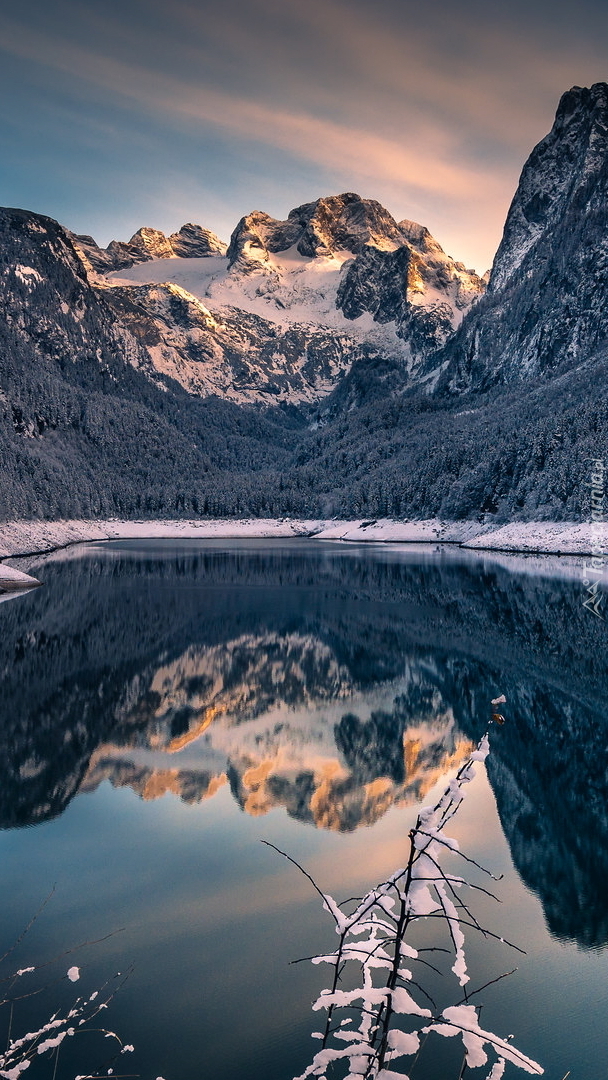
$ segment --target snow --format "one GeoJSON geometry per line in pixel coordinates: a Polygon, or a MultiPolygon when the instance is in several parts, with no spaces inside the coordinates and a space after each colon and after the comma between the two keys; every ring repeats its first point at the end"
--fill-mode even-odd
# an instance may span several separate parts
{"type": "Polygon", "coordinates": [[[500,551],[535,552],[552,552],[558,554],[592,554],[593,538],[598,543],[598,537],[602,537],[608,550],[608,523],[570,522],[559,523],[547,522],[526,523],[519,522],[508,524],[473,538],[467,542],[466,547],[480,549],[487,548],[500,551]]]}
{"type": "Polygon", "coordinates": [[[397,1029],[393,1029],[388,1032],[388,1045],[396,1052],[394,1056],[410,1055],[415,1053],[419,1050],[420,1040],[416,1032],[409,1033],[401,1031],[397,1029]]]}
{"type": "MultiPolygon", "coordinates": [[[[451,819],[458,805],[455,795],[475,775],[474,762],[485,758],[488,748],[487,733],[436,804],[422,808],[410,837],[412,846],[406,868],[400,869],[361,898],[355,910],[348,916],[339,917],[340,908],[325,895],[324,907],[331,911],[341,935],[340,947],[333,955],[334,976],[331,989],[322,990],[312,1010],[328,1009],[328,1027],[335,1024],[335,1009],[347,1008],[350,1016],[337,1027],[329,1028],[322,1048],[299,1079],[324,1075],[333,1061],[348,1059],[350,1080],[361,1074],[374,1075],[374,1060],[380,1061],[379,1048],[386,1037],[386,1062],[418,1053],[420,1036],[433,1032],[442,1036],[462,1038],[467,1068],[483,1067],[489,1059],[485,1048],[490,1048],[498,1060],[485,1080],[501,1080],[506,1060],[529,1073],[540,1075],[544,1069],[506,1040],[480,1027],[478,1008],[465,1002],[448,1007],[438,1016],[420,1005],[405,986],[395,985],[396,980],[390,977],[387,985],[374,985],[374,968],[383,967],[385,958],[397,960],[410,919],[396,925],[385,922],[383,900],[389,890],[394,890],[403,911],[404,902],[414,916],[418,915],[414,894],[419,886],[430,896],[430,889],[434,888],[439,904],[437,911],[449,929],[455,961],[452,969],[462,987],[468,980],[465,958],[465,943],[459,907],[452,898],[454,887],[468,884],[465,880],[446,875],[439,864],[443,827],[451,819]],[[337,989],[344,966],[353,960],[361,970],[362,985],[352,990],[337,989]],[[349,1044],[345,1048],[326,1045],[332,1033],[335,1040],[349,1044]],[[399,1025],[401,1016],[408,1017],[408,1025],[416,1030],[403,1031],[399,1025]],[[352,944],[350,935],[359,935],[367,933],[367,940],[352,944]]],[[[384,1068],[377,1075],[385,1080],[394,1080],[401,1075],[384,1068]]],[[[421,989],[412,979],[411,971],[400,971],[402,980],[421,989]]],[[[332,961],[332,957],[322,956],[313,961],[332,961]]]]}
{"type": "Polygon", "coordinates": [[[77,966],[73,966],[68,969],[67,974],[68,979],[72,982],[78,981],[80,977],[80,970],[77,966]]]}
{"type": "Polygon", "coordinates": [[[447,1024],[435,1023],[427,1028],[445,1036],[462,1035],[467,1055],[467,1064],[472,1068],[486,1063],[487,1057],[483,1048],[485,1043],[499,1052],[502,1057],[530,1074],[541,1075],[545,1072],[540,1065],[529,1058],[507,1042],[480,1027],[477,1012],[474,1006],[465,1004],[446,1008],[442,1015],[447,1024]]]}
{"type": "MultiPolygon", "coordinates": [[[[326,255],[302,256],[295,246],[275,254],[246,242],[243,252],[247,262],[246,268],[239,262],[230,267],[226,257],[202,258],[158,258],[107,274],[101,281],[109,287],[173,283],[193,297],[213,305],[214,309],[227,314],[235,309],[259,316],[276,324],[284,330],[303,324],[345,333],[359,341],[364,341],[408,359],[410,349],[396,334],[395,322],[377,323],[368,311],[353,320],[347,319],[335,304],[344,266],[355,257],[351,251],[338,250],[326,255]]],[[[415,306],[451,305],[454,328],[461,320],[465,309],[479,295],[466,270],[461,272],[453,265],[450,283],[442,286],[433,284],[435,269],[429,264],[419,282],[408,287],[408,301],[415,306]]],[[[385,250],[394,250],[398,245],[396,240],[375,242],[373,246],[385,250]]],[[[442,254],[440,261],[449,264],[450,260],[442,254]]]]}
{"type": "MultiPolygon", "coordinates": [[[[37,579],[23,572],[5,564],[0,564],[0,591],[7,591],[20,590],[41,584],[37,579]]],[[[0,535],[2,528],[0,524],[0,535]]]]}
{"type": "MultiPolygon", "coordinates": [[[[358,340],[370,342],[380,349],[389,348],[405,356],[407,350],[402,341],[396,337],[394,324],[377,324],[368,312],[354,320],[348,320],[336,306],[336,296],[342,268],[352,257],[351,253],[342,251],[312,259],[299,254],[294,246],[286,251],[270,254],[264,259],[257,259],[253,272],[245,273],[237,267],[228,268],[228,258],[218,257],[212,259],[190,258],[156,259],[108,274],[104,280],[110,285],[174,284],[206,305],[212,304],[214,311],[230,314],[236,309],[261,317],[287,330],[295,325],[312,324],[317,328],[339,330],[358,340]]],[[[426,296],[418,298],[416,302],[426,301],[426,296]]],[[[255,254],[253,249],[247,253],[250,258],[255,254]]]]}
{"type": "MultiPolygon", "coordinates": [[[[489,741],[486,733],[481,740],[477,749],[477,750],[470,754],[470,761],[485,761],[489,753],[489,741]]],[[[506,702],[506,697],[502,695],[497,699],[491,702],[492,706],[506,702]]]]}
{"type": "MultiPolygon", "coordinates": [[[[511,523],[497,528],[474,521],[445,522],[438,519],[411,521],[395,521],[388,519],[379,519],[370,521],[331,522],[319,534],[319,538],[358,541],[373,541],[419,543],[429,542],[458,544],[464,548],[504,552],[574,554],[591,554],[594,536],[598,529],[597,523],[573,522],[558,523],[544,522],[523,522],[511,523]]],[[[603,527],[607,550],[608,548],[608,523],[603,527]]]]}
{"type": "Polygon", "coordinates": [[[504,1058],[500,1058],[494,1065],[490,1073],[487,1078],[487,1080],[502,1080],[506,1063],[504,1058]]]}
{"type": "Polygon", "coordinates": [[[56,1036],[45,1040],[38,1046],[37,1051],[39,1055],[44,1053],[48,1049],[59,1047],[65,1038],[69,1033],[69,1031],[63,1031],[56,1036]]]}
{"type": "MultiPolygon", "coordinates": [[[[580,565],[568,559],[545,560],[529,557],[544,554],[590,556],[597,547],[598,524],[584,523],[518,522],[495,529],[472,521],[447,522],[436,519],[413,521],[396,521],[388,519],[339,521],[318,519],[247,519],[130,521],[112,520],[89,521],[73,520],[52,522],[24,520],[0,523],[0,560],[12,557],[37,554],[83,542],[128,539],[222,539],[239,538],[268,539],[307,537],[328,541],[395,543],[411,545],[455,545],[518,571],[551,576],[580,576],[580,565]],[[524,553],[528,558],[514,559],[516,553],[524,553]]],[[[4,563],[0,567],[0,588],[19,588],[36,581],[4,563]]],[[[608,524],[602,526],[608,551],[608,524]]]]}
{"type": "Polygon", "coordinates": [[[29,1059],[24,1059],[19,1062],[12,1068],[8,1070],[0,1070],[0,1076],[9,1080],[17,1080],[21,1073],[28,1068],[31,1063],[29,1059]]]}
{"type": "Polygon", "coordinates": [[[230,309],[214,316],[203,302],[175,284],[132,286],[133,300],[144,308],[158,330],[158,344],[147,343],[146,348],[154,370],[177,380],[190,393],[204,397],[215,394],[237,403],[268,401],[268,385],[273,385],[272,400],[294,402],[315,401],[331,392],[340,376],[349,370],[357,344],[351,334],[336,333],[311,324],[298,327],[307,343],[293,357],[290,343],[285,341],[275,326],[230,309]],[[235,381],[235,356],[244,355],[249,373],[245,384],[240,377],[235,381]],[[326,363],[315,362],[314,372],[310,367],[309,347],[317,345],[326,357],[326,363]],[[177,299],[183,307],[182,318],[175,320],[174,304],[177,299]],[[192,359],[192,346],[204,356],[204,361],[192,359]],[[268,349],[269,335],[276,338],[276,345],[272,352],[268,349]]]}

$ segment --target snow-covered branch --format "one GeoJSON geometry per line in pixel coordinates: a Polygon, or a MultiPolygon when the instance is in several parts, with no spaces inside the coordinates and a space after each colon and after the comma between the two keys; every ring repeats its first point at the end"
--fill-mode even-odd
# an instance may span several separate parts
{"type": "MultiPolygon", "coordinates": [[[[490,749],[487,730],[474,751],[446,788],[436,805],[422,808],[409,835],[409,852],[405,865],[358,900],[353,910],[349,900],[341,905],[323,891],[303,868],[333,919],[339,940],[336,951],[311,958],[314,964],[328,963],[333,970],[329,987],[321,991],[312,1009],[327,1012],[324,1030],[314,1035],[322,1045],[298,1080],[316,1077],[338,1076],[353,1080],[408,1080],[401,1067],[413,1068],[424,1040],[430,1035],[462,1038],[466,1068],[486,1066],[490,1053],[495,1059],[485,1080],[501,1080],[507,1061],[528,1074],[541,1075],[544,1069],[502,1037],[479,1026],[479,1007],[470,1001],[478,991],[469,992],[465,931],[471,929],[501,942],[505,940],[482,926],[461,896],[469,889],[480,889],[463,877],[448,873],[441,866],[447,852],[461,855],[457,841],[446,834],[445,829],[461,805],[478,763],[484,762],[490,749]],[[409,940],[415,924],[436,919],[446,928],[453,960],[451,970],[461,990],[456,1003],[439,1012],[417,973],[430,966],[409,940]],[[408,1066],[403,1059],[414,1059],[408,1066]]],[[[492,722],[502,723],[504,718],[494,710],[506,700],[503,695],[492,702],[492,722]]],[[[463,861],[489,873],[464,854],[463,861]]]]}
{"type": "MultiPolygon", "coordinates": [[[[14,1034],[16,1023],[16,1006],[26,998],[36,996],[60,983],[75,984],[81,980],[81,968],[74,964],[65,969],[65,957],[75,952],[70,947],[52,961],[27,966],[11,972],[0,980],[6,987],[0,1000],[0,1007],[4,1006],[8,1013],[8,1026],[5,1049],[0,1050],[0,1079],[5,1080],[18,1080],[41,1055],[50,1054],[55,1058],[55,1076],[57,1058],[62,1044],[82,1032],[96,1032],[113,1043],[110,1055],[104,1052],[104,1076],[114,1071],[111,1067],[119,1055],[133,1051],[133,1046],[123,1043],[117,1034],[104,1026],[99,1026],[99,1018],[131,973],[131,969],[115,976],[98,989],[76,997],[69,1005],[54,1011],[47,1020],[23,1034],[14,1034]],[[58,975],[52,975],[46,984],[40,981],[41,972],[52,964],[62,961],[63,965],[58,975]]],[[[49,896],[19,937],[0,959],[5,961],[27,934],[49,900],[49,896]]],[[[89,941],[77,948],[98,943],[89,941]]],[[[97,1069],[92,1075],[101,1075],[97,1069]]],[[[99,940],[104,942],[110,934],[99,940]]]]}

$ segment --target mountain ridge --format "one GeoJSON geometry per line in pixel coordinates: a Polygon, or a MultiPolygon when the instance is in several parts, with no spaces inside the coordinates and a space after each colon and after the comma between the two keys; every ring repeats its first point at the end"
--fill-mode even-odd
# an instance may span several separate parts
{"type": "MultiPolygon", "coordinates": [[[[108,302],[115,287],[127,290],[137,286],[137,310],[154,318],[158,309],[158,286],[176,286],[199,300],[216,320],[250,322],[252,315],[265,323],[258,323],[256,339],[245,347],[234,331],[232,340],[208,342],[210,349],[200,351],[200,325],[183,326],[180,343],[156,320],[157,351],[149,350],[151,365],[163,373],[169,369],[189,392],[202,393],[206,384],[200,373],[200,362],[223,351],[225,372],[220,391],[239,401],[256,401],[254,386],[296,404],[321,398],[337,385],[337,379],[327,382],[336,350],[326,338],[330,333],[343,356],[335,371],[339,379],[361,355],[397,356],[413,376],[421,361],[445,341],[486,286],[480,277],[449,257],[425,227],[409,221],[398,223],[380,203],[351,193],[321,198],[293,209],[284,222],[258,210],[240,219],[225,251],[179,247],[157,230],[140,229],[117,258],[112,244],[93,253],[90,238],[73,237],[94,287],[107,289],[108,302]],[[228,385],[235,351],[253,372],[252,355],[262,359],[267,347],[284,357],[285,377],[275,363],[270,385],[264,378],[249,378],[249,392],[228,385]],[[307,381],[294,380],[291,352],[277,341],[288,333],[298,332],[301,355],[314,349],[318,365],[307,381]]],[[[208,234],[201,226],[188,225],[180,229],[208,234]]],[[[208,319],[204,331],[214,336],[208,319]]],[[[134,330],[133,309],[128,318],[134,330]]]]}
{"type": "Polygon", "coordinates": [[[5,468],[0,517],[218,516],[375,517],[503,522],[511,520],[585,520],[591,513],[585,481],[589,460],[608,456],[608,312],[604,300],[608,287],[608,85],[570,89],[560,102],[554,126],[526,161],[488,285],[446,254],[421,224],[396,220],[379,204],[349,192],[298,206],[281,222],[259,211],[241,220],[227,248],[213,245],[203,227],[190,224],[168,237],[148,227],[134,234],[131,266],[96,271],[85,243],[42,215],[7,209],[0,214],[0,439],[5,468]]]}

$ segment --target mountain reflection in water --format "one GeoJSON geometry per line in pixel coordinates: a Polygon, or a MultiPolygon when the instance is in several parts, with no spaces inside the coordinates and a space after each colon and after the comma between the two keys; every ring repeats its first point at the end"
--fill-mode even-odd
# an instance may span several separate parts
{"type": "Polygon", "coordinates": [[[94,790],[104,778],[152,800],[169,792],[192,804],[210,798],[226,784],[243,810],[255,816],[281,806],[296,820],[344,832],[374,822],[392,805],[420,800],[449,768],[461,761],[485,726],[489,697],[506,692],[508,722],[495,736],[488,770],[514,861],[525,882],[540,896],[551,932],[590,947],[608,942],[608,753],[604,707],[608,685],[604,625],[582,608],[579,583],[511,572],[492,560],[455,553],[418,554],[397,549],[376,551],[295,542],[198,544],[141,542],[84,549],[47,560],[38,572],[46,587],[1,607],[0,667],[3,677],[0,818],[4,828],[36,823],[60,814],[77,792],[94,790]]]}

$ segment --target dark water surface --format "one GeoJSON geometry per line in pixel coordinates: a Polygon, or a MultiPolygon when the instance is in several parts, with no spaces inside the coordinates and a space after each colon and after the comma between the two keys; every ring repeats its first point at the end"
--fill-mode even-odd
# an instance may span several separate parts
{"type": "MultiPolygon", "coordinates": [[[[83,991],[90,991],[119,969],[135,968],[104,1018],[136,1051],[121,1058],[114,1072],[178,1080],[289,1080],[304,1069],[317,1046],[309,1037],[321,1022],[309,1007],[323,985],[323,968],[288,961],[334,947],[335,934],[307,880],[259,840],[268,839],[298,860],[337,898],[360,894],[402,864],[418,806],[433,800],[486,726],[489,698],[505,692],[507,723],[492,732],[492,752],[452,829],[467,852],[504,876],[501,906],[481,897],[476,910],[491,928],[527,949],[524,957],[470,938],[470,967],[474,986],[518,965],[518,973],[483,992],[483,1022],[543,1064],[550,1080],[601,1080],[608,1075],[608,660],[605,623],[583,609],[581,582],[514,570],[482,556],[399,547],[347,547],[313,542],[147,541],[74,548],[37,564],[44,588],[0,605],[1,734],[0,839],[3,872],[0,953],[8,948],[54,884],[56,892],[23,941],[1,965],[0,977],[123,927],[123,932],[36,972],[27,989],[51,983],[46,993],[16,1003],[12,1031],[36,1024],[73,988],[52,982],[73,962],[81,966],[83,991]]],[[[91,1069],[105,1060],[92,1036],[78,1065],[62,1047],[57,1080],[91,1069]]],[[[412,1072],[412,1080],[451,1080],[441,1046],[412,1072]]],[[[23,1076],[53,1076],[47,1057],[23,1076]]]]}

